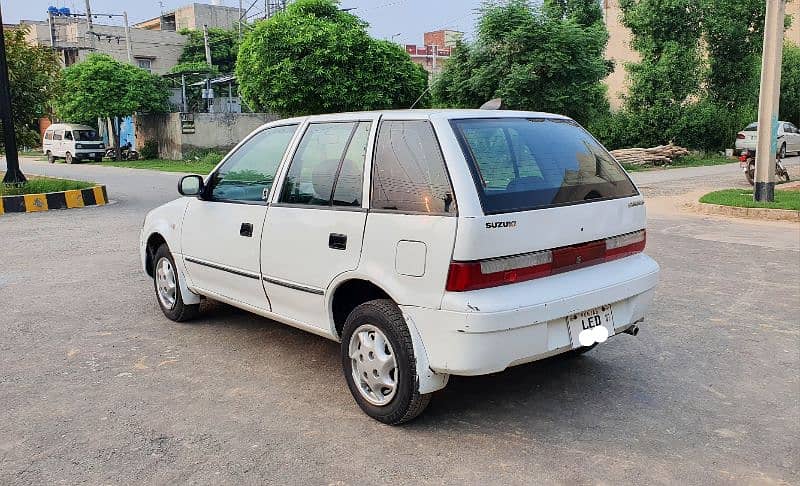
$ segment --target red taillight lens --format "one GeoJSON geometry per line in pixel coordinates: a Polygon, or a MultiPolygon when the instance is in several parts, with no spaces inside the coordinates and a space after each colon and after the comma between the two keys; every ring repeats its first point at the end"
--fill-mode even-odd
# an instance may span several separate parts
{"type": "Polygon", "coordinates": [[[481,289],[525,281],[546,276],[552,274],[552,254],[549,250],[524,255],[471,262],[451,262],[446,287],[446,291],[464,291],[481,289]]]}
{"type": "Polygon", "coordinates": [[[638,231],[602,240],[515,256],[468,262],[451,262],[445,290],[456,292],[482,289],[526,281],[626,257],[643,251],[646,243],[646,235],[645,230],[638,231]]]}
{"type": "Polygon", "coordinates": [[[605,258],[606,261],[614,260],[642,252],[646,245],[646,230],[639,231],[606,239],[605,241],[606,245],[605,258]]]}
{"type": "Polygon", "coordinates": [[[738,139],[742,140],[746,138],[745,134],[741,133],[738,133],[736,137],[738,139]]]}

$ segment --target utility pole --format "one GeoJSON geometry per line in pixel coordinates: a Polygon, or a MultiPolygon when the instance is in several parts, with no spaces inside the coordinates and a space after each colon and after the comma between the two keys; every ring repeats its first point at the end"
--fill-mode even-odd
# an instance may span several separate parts
{"type": "Polygon", "coordinates": [[[203,28],[204,44],[206,61],[210,68],[212,64],[211,52],[209,44],[208,26],[204,23],[203,28]]]}
{"type": "Polygon", "coordinates": [[[6,58],[5,41],[3,29],[1,5],[0,8],[0,117],[3,127],[4,145],[7,169],[3,181],[6,184],[22,184],[26,182],[26,178],[19,168],[19,162],[16,141],[16,136],[12,117],[11,106],[11,96],[6,58]]]}
{"type": "Polygon", "coordinates": [[[239,6],[238,11],[239,15],[238,28],[238,38],[239,42],[241,42],[242,34],[243,10],[243,4],[242,0],[239,0],[239,6]]]}
{"type": "Polygon", "coordinates": [[[754,201],[774,201],[775,171],[776,164],[778,119],[784,22],[785,0],[767,0],[764,35],[757,135],[758,141],[756,156],[756,162],[754,196],[754,201]]]}
{"type": "Polygon", "coordinates": [[[90,40],[90,46],[94,51],[96,39],[93,34],[93,26],[91,10],[90,0],[85,1],[86,8],[87,30],[87,36],[90,40]]]}
{"type": "MultiPolygon", "coordinates": [[[[212,61],[211,52],[209,42],[208,28],[207,24],[203,24],[203,28],[204,44],[206,61],[210,69],[213,68],[212,61]]],[[[211,97],[211,92],[210,77],[211,76],[207,75],[206,80],[206,92],[207,110],[210,114],[213,101],[211,97]]]]}
{"type": "Polygon", "coordinates": [[[125,34],[127,57],[129,63],[133,63],[132,49],[130,35],[130,30],[128,20],[127,12],[125,10],[123,13],[125,34]]]}

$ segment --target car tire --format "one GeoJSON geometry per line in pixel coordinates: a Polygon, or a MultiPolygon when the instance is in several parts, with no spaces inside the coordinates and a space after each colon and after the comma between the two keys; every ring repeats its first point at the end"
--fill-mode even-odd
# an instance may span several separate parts
{"type": "Polygon", "coordinates": [[[65,162],[68,164],[72,164],[74,160],[74,159],[71,153],[70,152],[66,152],[65,157],[65,162]]]}
{"type": "Polygon", "coordinates": [[[778,154],[778,158],[783,159],[786,157],[786,143],[783,143],[780,148],[778,154]]]}
{"type": "Polygon", "coordinates": [[[153,279],[157,302],[165,316],[169,319],[178,322],[188,321],[196,317],[199,313],[200,304],[185,304],[182,297],[177,271],[173,257],[166,244],[162,244],[156,251],[153,258],[153,279]],[[170,294],[167,288],[172,290],[171,299],[167,298],[170,294]]]}
{"type": "Polygon", "coordinates": [[[343,370],[348,386],[357,404],[367,415],[385,424],[396,425],[412,420],[422,413],[430,402],[431,394],[421,394],[418,390],[418,379],[416,369],[416,361],[410,332],[399,308],[392,300],[380,299],[364,303],[355,308],[347,318],[342,332],[341,351],[343,370]],[[388,387],[372,390],[376,383],[390,383],[393,379],[394,387],[390,392],[388,387]],[[374,367],[370,372],[369,367],[374,367]]]}
{"type": "Polygon", "coordinates": [[[95,162],[102,162],[103,158],[103,156],[101,155],[97,156],[95,156],[94,159],[95,162]]]}
{"type": "Polygon", "coordinates": [[[48,161],[50,164],[54,164],[55,162],[55,158],[53,154],[49,151],[48,151],[46,155],[47,155],[48,161]]]}
{"type": "Polygon", "coordinates": [[[755,168],[755,164],[754,162],[750,162],[746,171],[745,170],[745,175],[748,182],[751,186],[754,186],[755,168]]]}

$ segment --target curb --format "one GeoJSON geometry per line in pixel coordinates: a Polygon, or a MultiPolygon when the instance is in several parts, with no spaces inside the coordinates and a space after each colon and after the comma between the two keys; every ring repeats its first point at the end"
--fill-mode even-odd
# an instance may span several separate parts
{"type": "Polygon", "coordinates": [[[759,208],[749,208],[703,203],[692,203],[691,207],[704,214],[720,215],[725,216],[752,219],[780,221],[800,222],[800,211],[794,210],[779,209],[759,208]]]}
{"type": "Polygon", "coordinates": [[[109,204],[105,185],[98,185],[90,188],[79,190],[70,190],[50,193],[30,194],[0,197],[0,215],[7,213],[40,212],[49,210],[79,208],[88,206],[109,204]]]}

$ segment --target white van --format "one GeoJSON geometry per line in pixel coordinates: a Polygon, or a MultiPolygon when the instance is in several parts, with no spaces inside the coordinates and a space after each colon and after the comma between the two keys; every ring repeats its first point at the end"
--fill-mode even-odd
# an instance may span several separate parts
{"type": "MultiPolygon", "coordinates": [[[[620,165],[592,136],[570,118],[544,113],[468,110],[412,110],[321,115],[277,121],[261,127],[239,144],[209,176],[188,175],[178,185],[183,197],[150,211],[144,222],[140,243],[142,265],[154,284],[156,300],[168,319],[180,322],[197,316],[201,298],[214,299],[341,342],[342,369],[355,401],[370,416],[389,425],[411,420],[425,408],[432,392],[445,386],[450,375],[482,375],[561,353],[580,354],[621,333],[636,335],[654,294],[660,266],[644,253],[646,217],[643,197],[620,165]]],[[[314,366],[298,354],[292,366],[314,366]]]]}
{"type": "Polygon", "coordinates": [[[63,158],[69,165],[75,161],[88,160],[101,161],[105,152],[105,145],[94,128],[84,125],[59,123],[51,125],[45,130],[42,146],[43,153],[48,156],[48,161],[53,164],[56,158],[63,158]]]}

